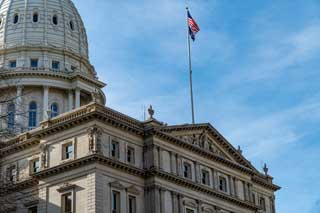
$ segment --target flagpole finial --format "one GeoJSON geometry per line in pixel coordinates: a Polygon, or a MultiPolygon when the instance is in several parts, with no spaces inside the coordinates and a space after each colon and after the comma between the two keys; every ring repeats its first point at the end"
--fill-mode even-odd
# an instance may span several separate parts
{"type": "Polygon", "coordinates": [[[186,6],[186,10],[190,9],[188,8],[190,7],[186,6]]]}

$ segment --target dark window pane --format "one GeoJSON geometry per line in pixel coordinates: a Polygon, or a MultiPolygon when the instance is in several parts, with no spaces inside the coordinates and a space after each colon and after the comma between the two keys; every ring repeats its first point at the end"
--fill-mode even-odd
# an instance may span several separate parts
{"type": "Polygon", "coordinates": [[[34,13],[33,16],[33,22],[38,22],[38,13],[34,13]]]}
{"type": "Polygon", "coordinates": [[[14,24],[17,24],[19,20],[19,16],[20,15],[16,14],[14,16],[14,24]]]}
{"type": "Polygon", "coordinates": [[[57,25],[58,23],[58,19],[57,15],[54,15],[52,21],[54,25],[57,25]]]}

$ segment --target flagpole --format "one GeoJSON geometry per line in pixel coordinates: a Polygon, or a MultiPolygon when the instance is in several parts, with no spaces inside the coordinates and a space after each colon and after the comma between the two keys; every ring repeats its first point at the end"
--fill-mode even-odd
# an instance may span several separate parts
{"type": "MultiPolygon", "coordinates": [[[[188,42],[188,54],[189,70],[190,86],[190,90],[191,104],[192,120],[192,124],[195,124],[194,107],[193,92],[192,75],[192,70],[191,55],[191,51],[190,36],[189,32],[188,15],[187,17],[187,34],[188,40],[187,38],[188,42]]],[[[186,7],[187,12],[188,14],[188,7],[186,7]]]]}

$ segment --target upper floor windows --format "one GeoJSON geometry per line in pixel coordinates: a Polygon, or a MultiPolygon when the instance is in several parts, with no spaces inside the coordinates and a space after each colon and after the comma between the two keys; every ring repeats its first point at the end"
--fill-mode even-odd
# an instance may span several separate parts
{"type": "Polygon", "coordinates": [[[52,23],[55,25],[58,25],[58,16],[57,15],[53,15],[52,19],[52,23]]]}
{"type": "Polygon", "coordinates": [[[210,176],[208,171],[203,169],[201,173],[202,175],[202,184],[206,185],[210,185],[210,181],[209,176],[210,176]]]}
{"type": "Polygon", "coordinates": [[[8,114],[8,122],[7,124],[9,129],[13,129],[15,124],[15,105],[14,103],[10,103],[7,108],[8,114]]]}
{"type": "Polygon", "coordinates": [[[28,120],[29,118],[28,125],[29,129],[32,129],[36,127],[37,123],[37,105],[34,101],[30,103],[29,106],[29,116],[28,120]]]}
{"type": "Polygon", "coordinates": [[[59,113],[58,108],[58,104],[57,103],[53,103],[52,105],[51,103],[51,118],[58,116],[59,113]]]}
{"type": "Polygon", "coordinates": [[[128,201],[129,201],[128,203],[129,213],[136,213],[136,198],[133,196],[129,196],[128,201]]]}
{"type": "Polygon", "coordinates": [[[65,160],[69,159],[73,159],[74,149],[73,143],[71,142],[67,143],[62,145],[62,159],[65,160]]]}
{"type": "Polygon", "coordinates": [[[69,22],[70,29],[73,31],[74,31],[74,24],[72,20],[69,22]]]}
{"type": "Polygon", "coordinates": [[[30,62],[30,66],[33,68],[37,68],[38,66],[38,59],[31,59],[30,62]]]}
{"type": "Polygon", "coordinates": [[[112,141],[111,146],[111,156],[112,158],[119,159],[119,143],[115,141],[112,141]]]}
{"type": "Polygon", "coordinates": [[[265,198],[261,197],[260,197],[259,202],[261,208],[263,208],[261,209],[265,211],[266,209],[266,205],[265,198]]]}
{"type": "Polygon", "coordinates": [[[227,181],[225,177],[219,176],[219,190],[225,192],[227,192],[227,181]]]}
{"type": "Polygon", "coordinates": [[[68,193],[66,193],[62,195],[61,200],[62,201],[61,206],[61,212],[64,213],[73,213],[73,199],[72,194],[74,193],[70,192],[68,193]]]}
{"type": "Polygon", "coordinates": [[[39,16],[38,12],[34,12],[32,17],[32,21],[35,23],[37,23],[39,20],[39,16]]]}
{"type": "Polygon", "coordinates": [[[133,147],[127,147],[127,162],[131,164],[134,164],[135,162],[135,151],[133,147]]]}
{"type": "Polygon", "coordinates": [[[16,68],[17,62],[16,64],[16,60],[13,60],[9,61],[9,67],[12,68],[16,68]]]}
{"type": "Polygon", "coordinates": [[[40,162],[39,158],[37,158],[30,161],[30,174],[33,174],[40,171],[40,162]]]}
{"type": "Polygon", "coordinates": [[[112,191],[112,213],[120,213],[120,193],[116,191],[112,191]]]}
{"type": "Polygon", "coordinates": [[[17,178],[16,179],[17,175],[17,170],[16,165],[12,165],[8,167],[6,171],[6,180],[9,182],[15,182],[17,178]]]}
{"type": "Polygon", "coordinates": [[[58,61],[52,61],[52,69],[55,70],[59,70],[60,68],[60,62],[58,61]]]}
{"type": "Polygon", "coordinates": [[[17,24],[19,21],[19,14],[15,13],[17,14],[14,14],[13,21],[14,24],[17,24]]]}
{"type": "Polygon", "coordinates": [[[191,165],[189,163],[185,162],[183,164],[183,175],[185,178],[192,179],[191,165]]]}

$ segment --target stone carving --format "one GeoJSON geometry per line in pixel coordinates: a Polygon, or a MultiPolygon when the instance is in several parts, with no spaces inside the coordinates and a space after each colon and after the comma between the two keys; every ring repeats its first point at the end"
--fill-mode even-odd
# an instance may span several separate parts
{"type": "Polygon", "coordinates": [[[92,153],[97,153],[101,152],[101,139],[102,131],[100,127],[94,126],[95,127],[91,127],[86,131],[88,132],[89,144],[89,152],[92,153]]]}
{"type": "Polygon", "coordinates": [[[42,144],[40,145],[41,153],[41,169],[47,168],[48,166],[47,160],[48,150],[48,145],[46,144],[42,144]]]}

